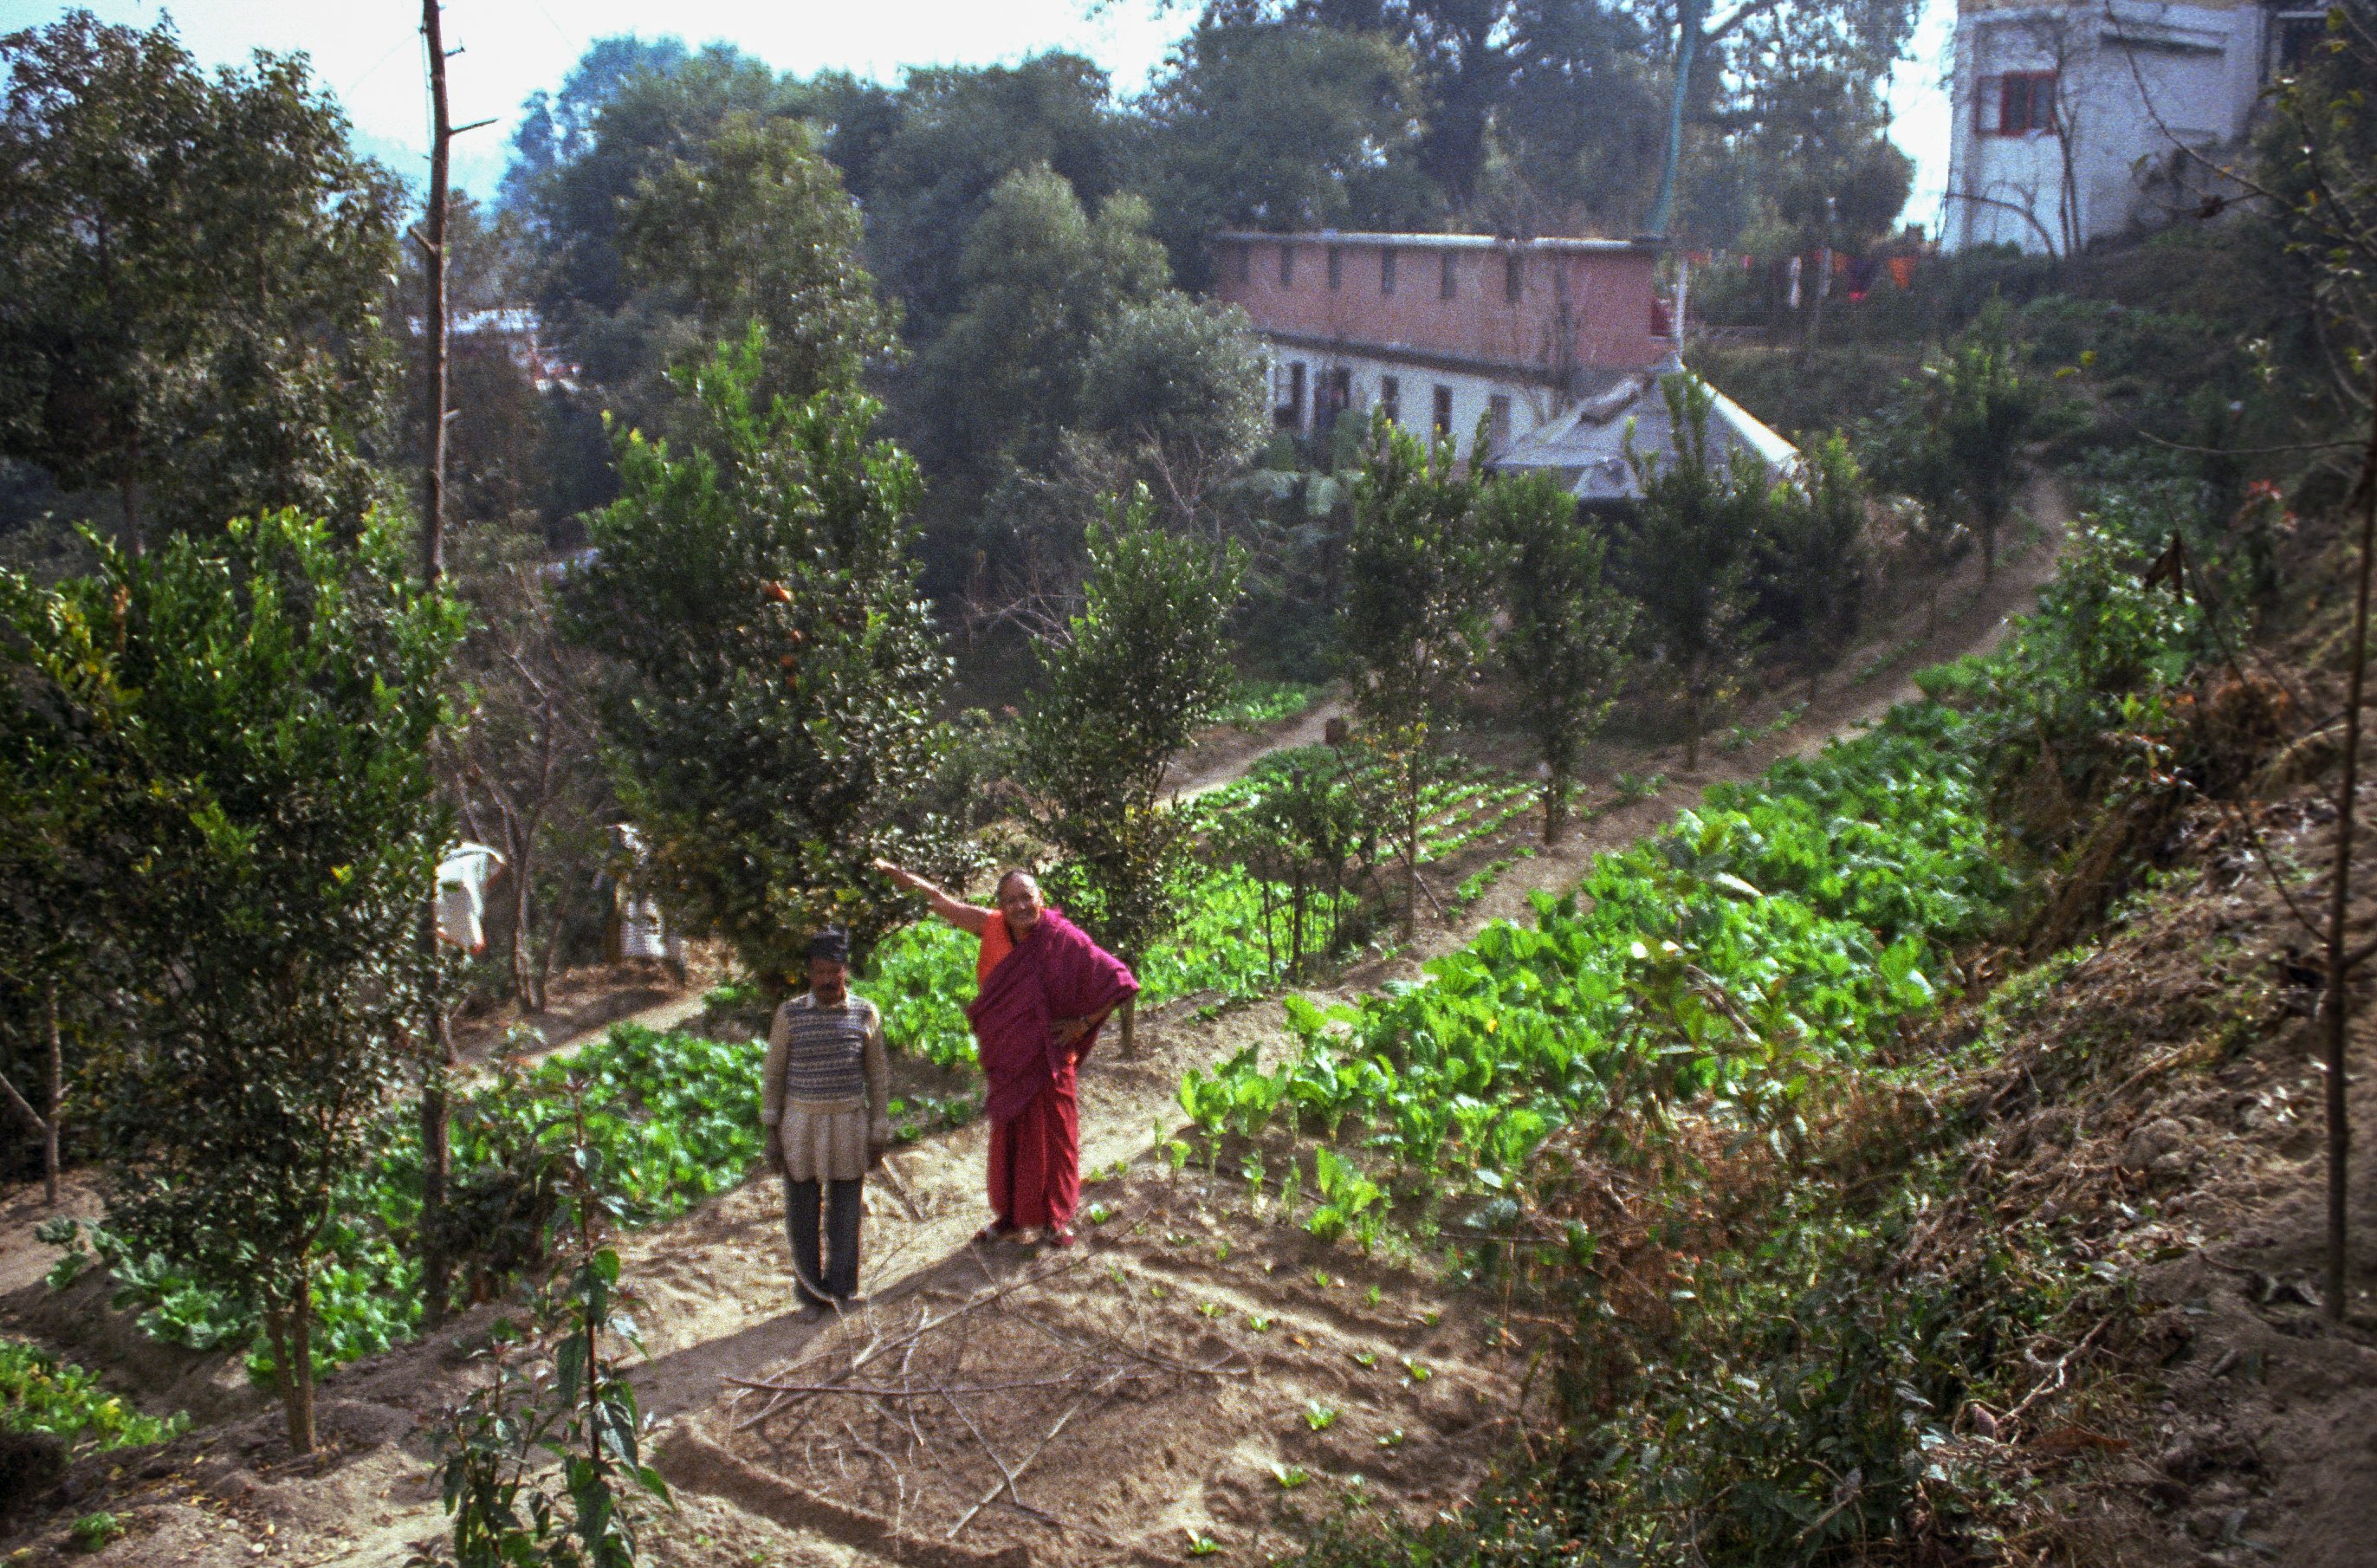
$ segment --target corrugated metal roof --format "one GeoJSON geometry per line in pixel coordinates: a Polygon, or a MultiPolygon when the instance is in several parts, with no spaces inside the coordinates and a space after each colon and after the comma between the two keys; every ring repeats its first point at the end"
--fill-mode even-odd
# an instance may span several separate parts
{"type": "Polygon", "coordinates": [[[1551,236],[1522,239],[1474,234],[1323,231],[1300,232],[1221,231],[1212,236],[1217,240],[1264,243],[1296,242],[1321,245],[1392,246],[1396,248],[1500,250],[1528,248],[1549,251],[1598,253],[1658,250],[1669,242],[1656,238],[1621,239],[1551,236]]]}
{"type": "MultiPolygon", "coordinates": [[[[1660,383],[1664,376],[1689,372],[1675,359],[1660,366],[1631,374],[1607,390],[1584,401],[1510,444],[1486,465],[1497,471],[1547,470],[1559,473],[1579,500],[1609,502],[1640,498],[1640,486],[1625,454],[1630,430],[1636,451],[1674,461],[1674,430],[1660,383]]],[[[1749,449],[1772,475],[1797,463],[1797,448],[1725,395],[1709,387],[1714,400],[1709,413],[1708,446],[1712,460],[1727,462],[1738,447],[1749,449]]]]}

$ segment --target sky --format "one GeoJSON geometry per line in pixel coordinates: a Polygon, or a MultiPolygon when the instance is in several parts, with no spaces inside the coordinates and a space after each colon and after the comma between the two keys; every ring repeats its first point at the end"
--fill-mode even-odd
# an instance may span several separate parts
{"type": "MultiPolygon", "coordinates": [[[[830,67],[892,83],[908,66],[1010,64],[1045,48],[1063,47],[1099,61],[1123,92],[1136,90],[1161,62],[1197,8],[1185,3],[1160,13],[1153,0],[1112,0],[1093,18],[1083,0],[674,0],[663,7],[627,0],[447,0],[443,23],[448,47],[463,50],[448,66],[453,122],[496,121],[456,141],[455,183],[477,195],[491,195],[508,158],[511,130],[530,92],[554,90],[591,41],[618,33],[676,34],[691,44],[727,41],[781,70],[805,75],[830,67]]],[[[359,148],[416,184],[424,182],[428,120],[418,6],[397,0],[0,0],[0,32],[49,24],[72,8],[90,9],[103,20],[144,27],[169,14],[188,50],[205,65],[244,64],[253,49],[305,53],[352,118],[359,148]]],[[[1917,161],[1916,187],[1905,217],[1935,229],[1946,175],[1949,111],[1943,84],[1953,0],[1926,0],[1910,62],[1902,63],[1890,84],[1897,142],[1917,161]]]]}

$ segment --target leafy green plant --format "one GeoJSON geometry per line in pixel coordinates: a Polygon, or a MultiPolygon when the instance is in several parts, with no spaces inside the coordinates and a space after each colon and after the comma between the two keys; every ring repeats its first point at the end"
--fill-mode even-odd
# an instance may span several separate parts
{"type": "Polygon", "coordinates": [[[1309,1430],[1315,1433],[1325,1430],[1335,1423],[1339,1414],[1335,1408],[1316,1400],[1308,1400],[1303,1410],[1303,1419],[1309,1430]]]}
{"type": "Polygon", "coordinates": [[[78,1517],[69,1527],[69,1537],[77,1549],[86,1553],[95,1553],[125,1534],[125,1526],[118,1516],[110,1512],[99,1511],[78,1517]]]}
{"type": "Polygon", "coordinates": [[[1319,697],[1320,688],[1304,683],[1241,680],[1215,714],[1212,722],[1253,730],[1295,718],[1308,710],[1319,697]]]}
{"type": "Polygon", "coordinates": [[[730,1014],[747,1011],[758,1006],[764,999],[764,993],[757,983],[747,978],[738,977],[726,980],[704,992],[701,1000],[704,1010],[712,1014],[730,1014]]]}
{"type": "Polygon", "coordinates": [[[443,1503],[452,1519],[452,1546],[457,1568],[502,1568],[524,1562],[574,1563],[591,1568],[634,1568],[640,1496],[674,1507],[666,1482],[639,1456],[642,1423],[634,1392],[606,1346],[613,1335],[641,1350],[625,1307],[617,1253],[602,1242],[604,1227],[619,1214],[605,1177],[606,1154],[592,1137],[596,1116],[588,1104],[589,1079],[575,1075],[563,1084],[568,1143],[564,1223],[572,1243],[562,1268],[532,1299],[533,1332],[524,1339],[505,1321],[488,1353],[495,1375],[454,1406],[441,1438],[443,1503]],[[547,1491],[548,1459],[557,1459],[562,1499],[547,1491]]]}
{"type": "Polygon", "coordinates": [[[1666,781],[1663,773],[1644,775],[1619,772],[1612,775],[1612,788],[1621,802],[1630,802],[1654,798],[1664,792],[1666,781]]]}
{"type": "Polygon", "coordinates": [[[60,1439],[70,1454],[78,1449],[104,1450],[171,1441],[188,1428],[188,1417],[181,1412],[163,1419],[144,1415],[104,1389],[93,1374],[32,1345],[0,1338],[0,1430],[49,1433],[60,1439]]]}
{"type": "Polygon", "coordinates": [[[1272,1473],[1281,1490],[1294,1490],[1307,1484],[1310,1478],[1309,1473],[1302,1466],[1289,1466],[1274,1463],[1272,1466],[1272,1473]]]}

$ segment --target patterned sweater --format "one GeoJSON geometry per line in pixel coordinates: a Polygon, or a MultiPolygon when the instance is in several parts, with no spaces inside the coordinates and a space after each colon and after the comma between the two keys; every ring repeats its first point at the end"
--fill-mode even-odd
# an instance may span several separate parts
{"type": "Polygon", "coordinates": [[[889,1095],[888,1064],[878,1009],[866,999],[850,994],[840,1006],[822,1007],[806,993],[783,1003],[774,1015],[762,1080],[762,1124],[777,1127],[787,1105],[865,1108],[870,1125],[885,1122],[889,1095]]]}

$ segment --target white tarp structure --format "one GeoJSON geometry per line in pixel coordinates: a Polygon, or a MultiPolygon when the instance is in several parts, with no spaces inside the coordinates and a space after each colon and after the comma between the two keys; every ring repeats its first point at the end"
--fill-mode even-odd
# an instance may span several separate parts
{"type": "MultiPolygon", "coordinates": [[[[1578,500],[1605,503],[1639,500],[1640,487],[1625,454],[1630,437],[1634,450],[1665,464],[1676,461],[1674,433],[1661,378],[1686,370],[1674,360],[1654,369],[1630,374],[1614,388],[1583,401],[1512,442],[1487,465],[1498,472],[1541,470],[1555,472],[1578,500]]],[[[1798,463],[1799,454],[1791,443],[1712,387],[1707,432],[1708,459],[1714,463],[1730,463],[1734,450],[1748,449],[1771,476],[1778,476],[1798,463]]]]}
{"type": "Polygon", "coordinates": [[[438,938],[474,955],[484,951],[484,917],[487,888],[506,866],[505,856],[493,847],[463,841],[448,848],[437,868],[436,918],[438,938]]]}
{"type": "Polygon", "coordinates": [[[607,830],[614,863],[619,868],[612,882],[613,960],[653,959],[675,963],[681,959],[682,946],[679,935],[667,925],[656,899],[638,890],[635,875],[645,860],[646,851],[639,832],[628,824],[614,824],[607,830]]]}

